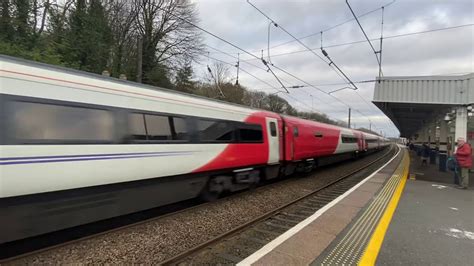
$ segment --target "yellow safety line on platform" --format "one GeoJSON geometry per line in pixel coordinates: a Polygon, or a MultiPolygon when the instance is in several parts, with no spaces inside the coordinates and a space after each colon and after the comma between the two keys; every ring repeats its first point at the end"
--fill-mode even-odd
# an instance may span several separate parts
{"type": "Polygon", "coordinates": [[[401,180],[391,200],[377,226],[363,255],[360,260],[358,264],[362,266],[375,265],[376,260],[383,242],[385,235],[390,223],[397,206],[405,185],[406,181],[408,177],[410,160],[407,151],[405,153],[402,164],[405,166],[401,180]]]}

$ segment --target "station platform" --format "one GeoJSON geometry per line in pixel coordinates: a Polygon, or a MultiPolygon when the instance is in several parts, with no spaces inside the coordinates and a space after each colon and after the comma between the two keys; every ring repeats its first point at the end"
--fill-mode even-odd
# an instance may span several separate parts
{"type": "Polygon", "coordinates": [[[410,156],[407,149],[401,148],[399,153],[390,161],[357,185],[297,225],[275,239],[242,261],[237,265],[391,265],[395,264],[424,265],[470,265],[474,258],[474,189],[460,190],[447,183],[452,179],[437,176],[428,165],[418,169],[416,156],[410,156]],[[429,180],[409,179],[411,171],[415,170],[426,179],[431,175],[436,179],[443,179],[446,183],[434,182],[429,180]]]}

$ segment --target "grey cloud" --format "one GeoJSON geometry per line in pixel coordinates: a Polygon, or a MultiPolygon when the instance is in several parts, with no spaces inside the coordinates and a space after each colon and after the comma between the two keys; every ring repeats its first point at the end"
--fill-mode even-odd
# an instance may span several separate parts
{"type": "MultiPolygon", "coordinates": [[[[408,75],[424,75],[473,71],[474,38],[473,27],[384,40],[383,67],[385,76],[408,75]]],[[[267,20],[243,0],[217,1],[196,1],[200,16],[200,25],[212,32],[260,56],[260,50],[267,47],[267,20]]],[[[399,0],[385,9],[384,36],[452,26],[474,22],[474,3],[469,0],[440,1],[435,0],[399,0]]],[[[308,35],[353,18],[344,1],[275,1],[251,1],[297,37],[308,35]]],[[[358,44],[330,48],[326,49],[335,62],[354,80],[367,80],[374,79],[378,72],[375,56],[366,42],[358,44]]],[[[309,52],[288,55],[271,57],[273,62],[284,69],[313,84],[342,82],[330,68],[309,52]]],[[[335,100],[311,88],[292,90],[291,97],[296,98],[298,102],[286,96],[282,96],[298,109],[308,111],[308,105],[311,106],[311,94],[315,97],[314,108],[332,117],[345,120],[347,116],[346,107],[335,100]]],[[[376,107],[365,103],[352,91],[345,90],[336,93],[337,97],[355,107],[371,119],[380,128],[390,135],[396,135],[397,131],[376,107]]],[[[363,36],[356,23],[353,21],[323,34],[324,45],[329,45],[363,40],[363,36]]],[[[362,18],[361,22],[370,38],[380,37],[380,10],[362,18]]],[[[353,0],[349,2],[358,15],[390,2],[389,0],[353,0]]],[[[251,89],[273,91],[268,86],[241,72],[241,84],[251,89]]],[[[242,67],[278,88],[278,83],[270,74],[257,68],[241,63],[242,67]]],[[[207,35],[203,35],[206,43],[228,52],[237,53],[238,50],[207,35]]],[[[374,83],[358,84],[360,89],[358,93],[367,101],[372,101],[374,83]]],[[[271,29],[271,45],[275,45],[292,39],[276,28],[271,29]]],[[[304,50],[302,46],[294,42],[271,50],[274,55],[284,52],[304,50]]],[[[320,35],[302,40],[309,46],[315,48],[320,46],[320,35]]],[[[303,85],[299,81],[276,71],[289,85],[303,85]]],[[[359,125],[368,126],[368,119],[356,113],[353,119],[359,125]]],[[[235,59],[219,53],[211,53],[215,57],[225,61],[235,63],[235,59]]],[[[342,86],[325,86],[320,88],[329,91],[342,86]]],[[[201,73],[204,69],[196,65],[196,73],[201,73]]],[[[251,62],[263,68],[262,63],[257,60],[251,62]]],[[[378,49],[378,42],[374,42],[374,46],[378,49]]],[[[204,55],[202,64],[207,60],[204,55]]],[[[242,54],[242,58],[251,58],[242,54]]]]}

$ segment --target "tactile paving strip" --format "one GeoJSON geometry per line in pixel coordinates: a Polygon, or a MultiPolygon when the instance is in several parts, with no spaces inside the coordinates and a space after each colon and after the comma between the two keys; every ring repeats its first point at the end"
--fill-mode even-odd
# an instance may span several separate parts
{"type": "Polygon", "coordinates": [[[359,261],[367,245],[374,230],[383,214],[393,195],[398,185],[404,176],[403,173],[409,159],[407,153],[405,152],[402,162],[397,168],[394,173],[387,182],[382,189],[370,204],[357,219],[356,221],[351,224],[349,228],[345,230],[346,234],[335,244],[334,242],[330,247],[332,250],[325,252],[326,256],[322,258],[318,258],[313,264],[328,265],[356,265],[359,261]]]}

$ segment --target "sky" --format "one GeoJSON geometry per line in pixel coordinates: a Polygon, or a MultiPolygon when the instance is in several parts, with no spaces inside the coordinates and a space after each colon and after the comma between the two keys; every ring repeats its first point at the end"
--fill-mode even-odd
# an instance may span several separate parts
{"type": "MultiPolygon", "coordinates": [[[[289,88],[290,94],[278,94],[300,111],[317,111],[327,114],[330,118],[347,121],[348,105],[352,108],[352,125],[356,127],[366,127],[390,137],[397,137],[399,132],[390,120],[372,103],[375,82],[356,83],[358,90],[345,89],[332,93],[332,97],[320,91],[329,92],[348,86],[332,67],[318,57],[325,59],[320,50],[322,30],[322,44],[335,64],[354,82],[372,80],[378,76],[378,63],[374,53],[352,15],[344,0],[251,0],[254,5],[277,23],[279,27],[271,26],[268,39],[269,20],[244,0],[193,0],[200,16],[198,25],[258,57],[268,58],[268,41],[271,62],[276,66],[296,76],[299,80],[278,70],[272,69],[286,87],[310,84],[316,87],[289,88]],[[311,36],[300,40],[306,46],[316,50],[314,55],[280,28],[281,27],[297,38],[311,36]],[[363,41],[354,44],[338,45],[356,41],[363,41]]],[[[381,7],[385,5],[384,12],[382,63],[383,76],[457,75],[474,71],[474,27],[470,25],[474,23],[474,1],[470,0],[349,0],[350,5],[357,16],[376,10],[358,19],[369,38],[379,39],[381,35],[381,7]],[[460,25],[468,26],[452,29],[399,37],[395,35],[452,27],[460,25]]],[[[250,89],[274,93],[281,90],[281,86],[273,75],[265,70],[263,63],[242,51],[203,32],[203,38],[209,56],[204,55],[199,59],[203,65],[195,65],[195,75],[205,75],[205,64],[211,64],[217,59],[234,65],[239,52],[241,70],[239,76],[239,83],[250,89]],[[213,48],[226,52],[230,55],[219,52],[213,48]],[[250,72],[254,77],[244,72],[250,72]]],[[[233,79],[237,73],[236,68],[229,65],[229,70],[233,79]]],[[[379,40],[371,42],[377,52],[380,48],[379,40]]]]}

